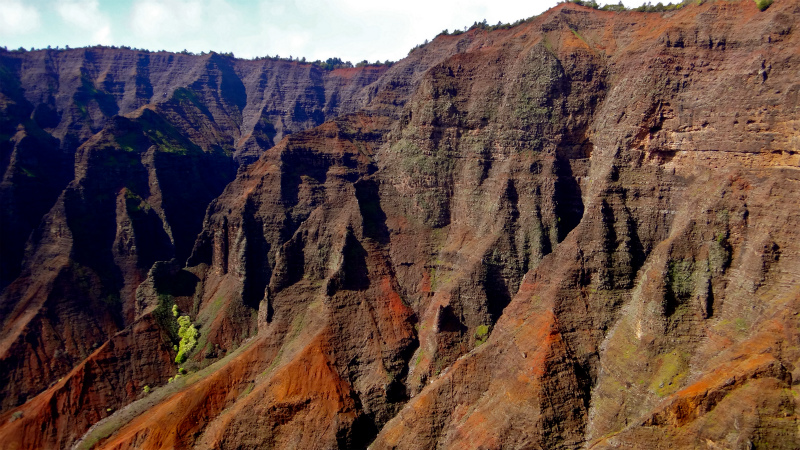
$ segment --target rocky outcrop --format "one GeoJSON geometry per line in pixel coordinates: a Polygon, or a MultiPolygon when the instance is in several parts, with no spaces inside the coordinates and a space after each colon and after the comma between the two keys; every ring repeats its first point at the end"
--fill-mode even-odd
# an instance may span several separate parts
{"type": "Polygon", "coordinates": [[[201,226],[207,205],[235,175],[238,165],[250,162],[274,143],[273,138],[319,124],[343,110],[356,108],[360,101],[355,92],[374,80],[386,67],[359,68],[345,74],[308,65],[277,61],[239,61],[213,54],[202,57],[146,53],[107,49],[3,53],[3,128],[4,176],[0,189],[3,205],[2,238],[2,286],[15,279],[0,295],[0,319],[3,323],[1,358],[9,369],[4,371],[3,408],[20,404],[63,375],[109,337],[136,320],[135,292],[155,261],[186,260],[201,226]],[[95,309],[93,318],[60,311],[95,309]],[[70,325],[85,338],[69,343],[70,325]],[[349,93],[347,103],[336,99],[340,91],[349,93]],[[32,354],[39,362],[30,367],[32,354]],[[59,277],[72,280],[58,284],[59,277]],[[74,84],[78,72],[81,85],[74,84]]]}
{"type": "Polygon", "coordinates": [[[83,434],[90,426],[138,397],[145,396],[150,386],[164,384],[171,375],[171,343],[153,316],[148,314],[143,316],[129,327],[115,335],[52,386],[29,402],[0,416],[0,420],[8,425],[3,427],[0,435],[5,443],[13,448],[67,448],[83,434]]]}
{"type": "Polygon", "coordinates": [[[0,436],[22,436],[33,426],[46,431],[40,440],[25,440],[21,447],[182,448],[667,448],[797,448],[798,276],[797,96],[797,5],[780,1],[761,12],[751,1],[696,3],[664,14],[600,11],[566,3],[514,27],[440,36],[388,69],[340,70],[325,74],[325,95],[302,97],[328,117],[290,115],[301,131],[258,123],[276,109],[272,73],[264,62],[238,62],[211,55],[194,79],[203,80],[110,120],[79,148],[75,176],[29,242],[23,274],[4,291],[4,345],[52,361],[56,338],[22,339],[43,328],[67,336],[66,327],[42,312],[57,305],[79,305],[78,293],[105,304],[106,319],[77,317],[82,325],[97,323],[94,341],[111,339],[93,353],[86,343],[34,382],[20,375],[34,363],[6,358],[8,378],[0,436]],[[107,399],[83,390],[73,401],[85,406],[48,412],[38,406],[57,400],[112,349],[141,348],[135,333],[151,336],[150,352],[129,358],[154,364],[109,383],[132,388],[107,399]],[[172,361],[178,344],[177,315],[187,315],[199,338],[181,368],[172,361]],[[64,374],[66,378],[37,396],[35,387],[64,374]],[[161,385],[149,396],[136,400],[144,382],[161,385]],[[234,161],[259,158],[234,176],[234,161]],[[105,415],[97,406],[101,400],[114,405],[105,415]]]}
{"type": "Polygon", "coordinates": [[[240,164],[249,164],[285,135],[317,125],[340,114],[354,111],[364,105],[368,97],[359,92],[386,71],[386,66],[327,71],[308,64],[271,60],[249,61],[238,60],[213,53],[201,56],[104,48],[0,53],[3,82],[0,89],[0,144],[3,178],[0,188],[4,216],[0,287],[6,286],[19,275],[25,240],[73,177],[73,155],[78,147],[109,124],[116,116],[131,114],[146,105],[164,105],[161,111],[173,126],[203,148],[213,145],[221,147],[240,164]]]}

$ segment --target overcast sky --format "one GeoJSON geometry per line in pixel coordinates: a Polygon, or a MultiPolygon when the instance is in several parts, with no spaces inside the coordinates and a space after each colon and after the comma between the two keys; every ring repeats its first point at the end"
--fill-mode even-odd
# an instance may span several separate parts
{"type": "MultiPolygon", "coordinates": [[[[511,22],[538,14],[557,4],[554,0],[293,0],[0,0],[0,45],[10,49],[54,46],[124,45],[152,50],[233,52],[237,57],[275,55],[325,59],[336,56],[354,63],[363,60],[397,60],[407,55],[409,49],[446,29],[454,30],[485,19],[491,24],[511,22]]],[[[639,0],[627,0],[626,5],[642,4],[639,0]]]]}

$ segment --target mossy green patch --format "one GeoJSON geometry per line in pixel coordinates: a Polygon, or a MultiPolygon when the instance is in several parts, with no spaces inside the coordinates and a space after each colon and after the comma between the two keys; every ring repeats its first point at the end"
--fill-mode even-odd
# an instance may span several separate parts
{"type": "Polygon", "coordinates": [[[570,31],[579,39],[588,45],[590,44],[586,41],[586,39],[575,30],[571,28],[570,27],[570,31]]]}
{"type": "Polygon", "coordinates": [[[735,339],[738,338],[745,337],[750,329],[750,324],[743,318],[739,317],[732,320],[726,319],[720,321],[715,327],[719,331],[728,336],[735,339]]]}
{"type": "Polygon", "coordinates": [[[305,326],[305,322],[306,310],[295,315],[290,326],[288,334],[288,342],[293,342],[301,333],[305,326]]]}
{"type": "Polygon", "coordinates": [[[138,147],[141,140],[141,135],[137,133],[132,132],[130,133],[126,133],[119,136],[115,136],[115,140],[119,146],[123,151],[130,152],[135,152],[138,147]]]}
{"type": "Polygon", "coordinates": [[[482,324],[477,327],[475,333],[476,342],[475,345],[477,346],[481,345],[486,342],[488,338],[489,330],[489,326],[482,324]]]}
{"type": "MultiPolygon", "coordinates": [[[[435,290],[444,285],[450,283],[453,279],[453,271],[446,261],[439,257],[436,257],[432,262],[429,271],[429,275],[431,290],[435,290]]],[[[446,233],[440,229],[434,229],[431,234],[437,250],[440,251],[446,237],[446,233]]]]}
{"type": "Polygon", "coordinates": [[[732,249],[728,241],[728,236],[727,232],[718,232],[714,240],[709,245],[709,269],[714,273],[720,273],[729,267],[732,257],[732,249]]]}
{"type": "Polygon", "coordinates": [[[198,107],[202,107],[202,104],[199,99],[196,93],[192,90],[188,88],[177,88],[173,93],[172,100],[176,101],[179,103],[189,103],[194,105],[198,107]]]}
{"type": "Polygon", "coordinates": [[[253,391],[255,384],[256,383],[252,382],[248,384],[248,385],[240,394],[237,399],[242,399],[246,397],[253,391]]]}
{"type": "Polygon", "coordinates": [[[26,176],[30,178],[34,178],[37,177],[36,174],[24,167],[20,166],[19,167],[19,168],[26,176]]]}
{"type": "MultiPolygon", "coordinates": [[[[197,317],[197,321],[205,326],[215,320],[224,304],[224,299],[222,296],[218,296],[206,306],[203,309],[197,317]]],[[[205,334],[200,339],[198,348],[203,349],[206,344],[206,339],[205,334]]]]}
{"type": "Polygon", "coordinates": [[[111,117],[119,112],[119,108],[113,95],[107,92],[99,90],[84,72],[81,76],[81,85],[77,90],[73,97],[73,101],[80,115],[85,118],[89,117],[88,106],[90,103],[94,102],[105,117],[111,117]]]}
{"type": "Polygon", "coordinates": [[[649,387],[651,391],[662,397],[669,395],[677,391],[688,372],[688,354],[675,350],[667,354],[662,355],[657,358],[658,368],[651,380],[649,387]]]}
{"type": "Polygon", "coordinates": [[[146,109],[136,121],[142,128],[144,134],[157,148],[160,152],[184,155],[191,153],[202,152],[202,149],[184,137],[178,129],[158,114],[146,109]]]}
{"type": "Polygon", "coordinates": [[[675,261],[670,261],[668,269],[668,287],[676,297],[687,297],[691,292],[693,287],[692,278],[693,261],[689,260],[677,260],[675,261]]]}
{"type": "Polygon", "coordinates": [[[283,355],[284,349],[284,347],[281,347],[276,355],[273,359],[268,368],[263,372],[262,372],[261,376],[265,376],[271,373],[278,365],[283,355]]]}
{"type": "Polygon", "coordinates": [[[744,318],[737,318],[734,322],[736,332],[740,334],[743,334],[747,332],[749,328],[747,322],[744,318]]]}
{"type": "MultiPolygon", "coordinates": [[[[129,213],[141,213],[139,212],[149,213],[152,209],[151,205],[139,196],[132,191],[126,188],[125,197],[126,203],[126,207],[129,213]]],[[[172,308],[176,308],[175,304],[172,308]]]]}

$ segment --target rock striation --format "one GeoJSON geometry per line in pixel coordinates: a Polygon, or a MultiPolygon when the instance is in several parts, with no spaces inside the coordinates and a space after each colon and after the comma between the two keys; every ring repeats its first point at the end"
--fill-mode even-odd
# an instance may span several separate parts
{"type": "Polygon", "coordinates": [[[4,266],[6,285],[0,297],[0,407],[0,448],[663,448],[796,448],[800,445],[798,387],[800,360],[800,247],[800,147],[798,4],[780,0],[761,12],[753,2],[716,0],[661,13],[599,11],[567,2],[511,28],[439,36],[392,66],[325,71],[295,62],[234,60],[217,55],[196,56],[100,49],[2,54],[3,200],[4,228],[27,240],[24,249],[8,247],[18,266],[4,266]],[[196,334],[177,324],[184,315],[196,334]],[[42,192],[41,205],[24,200],[42,192]]]}

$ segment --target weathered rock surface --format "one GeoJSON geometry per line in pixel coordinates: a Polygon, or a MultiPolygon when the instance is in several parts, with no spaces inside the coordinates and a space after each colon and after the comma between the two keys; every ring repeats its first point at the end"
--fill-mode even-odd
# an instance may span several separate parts
{"type": "MultiPolygon", "coordinates": [[[[24,205],[16,185],[57,193],[49,212],[8,207],[19,231],[45,213],[29,239],[19,276],[1,294],[3,409],[0,448],[330,448],[795,448],[800,446],[797,379],[800,375],[800,252],[796,231],[800,226],[800,79],[799,4],[780,0],[762,12],[750,1],[712,1],[667,13],[604,12],[565,3],[514,28],[440,36],[388,69],[338,70],[318,77],[298,63],[271,63],[152,54],[146,67],[153,92],[142,100],[123,82],[112,113],[104,114],[96,92],[94,121],[24,122],[2,148],[9,154],[4,205],[24,205]],[[67,129],[80,130],[74,174],[65,189],[26,176],[27,158],[64,151],[67,129]],[[199,333],[180,378],[174,361],[178,315],[187,315],[199,333]],[[145,396],[143,386],[160,386],[145,396]]],[[[38,87],[4,89],[4,125],[39,108],[38,87]]],[[[19,67],[41,64],[15,55],[19,67]]]]}
{"type": "Polygon", "coordinates": [[[340,114],[357,110],[369,99],[362,89],[374,81],[387,69],[383,66],[344,70],[325,71],[309,64],[272,60],[244,61],[213,54],[201,56],[104,48],[68,50],[46,50],[23,53],[7,52],[0,54],[1,77],[0,90],[0,142],[3,179],[0,190],[4,213],[0,287],[6,286],[18,276],[25,240],[73,177],[73,155],[78,147],[104,128],[114,116],[131,114],[146,105],[163,105],[161,113],[183,134],[201,147],[218,146],[230,153],[238,163],[250,163],[285,135],[317,125],[340,114]],[[22,188],[37,190],[29,197],[20,197],[22,188]]]}
{"type": "Polygon", "coordinates": [[[2,324],[0,358],[7,369],[0,374],[3,409],[20,404],[63,375],[116,332],[131,324],[142,310],[135,309],[135,291],[155,261],[175,259],[185,261],[200,230],[207,205],[235,175],[238,164],[250,162],[282,135],[320,124],[324,120],[364,103],[356,93],[383,72],[386,67],[366,67],[343,73],[282,61],[239,61],[213,54],[202,57],[105,49],[3,53],[3,169],[5,174],[0,189],[3,207],[0,287],[11,282],[0,295],[0,320],[2,324]],[[347,101],[336,100],[346,93],[347,101]]]}

